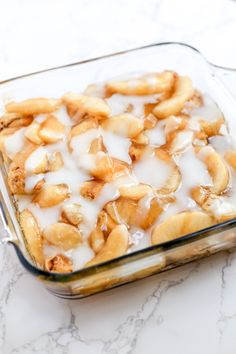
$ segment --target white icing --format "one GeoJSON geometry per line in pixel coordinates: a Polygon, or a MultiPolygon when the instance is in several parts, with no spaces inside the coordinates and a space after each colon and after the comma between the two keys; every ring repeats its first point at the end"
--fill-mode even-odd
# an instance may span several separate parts
{"type": "Polygon", "coordinates": [[[102,131],[103,141],[106,148],[109,156],[116,158],[128,163],[129,164],[131,163],[131,159],[129,155],[129,150],[131,143],[129,139],[119,135],[117,135],[107,131],[102,131]]]}
{"type": "Polygon", "coordinates": [[[189,209],[198,209],[198,208],[195,202],[191,197],[190,193],[192,188],[200,185],[205,186],[209,186],[212,184],[211,179],[205,164],[197,157],[193,149],[191,148],[181,155],[178,162],[178,166],[182,177],[182,181],[181,185],[179,189],[175,194],[176,202],[174,206],[171,205],[175,212],[178,210],[178,212],[189,209]]]}
{"type": "Polygon", "coordinates": [[[144,111],[144,104],[151,103],[155,103],[160,95],[156,95],[136,96],[124,96],[119,94],[115,94],[108,98],[107,97],[106,101],[109,105],[111,109],[111,115],[117,115],[125,112],[127,108],[128,105],[131,104],[133,108],[131,113],[138,117],[143,117],[144,111]]]}
{"type": "Polygon", "coordinates": [[[16,195],[15,198],[19,212],[23,211],[26,207],[27,208],[31,201],[32,197],[28,195],[16,195]]]}
{"type": "Polygon", "coordinates": [[[54,223],[57,223],[60,218],[60,211],[61,213],[60,207],[56,206],[57,207],[45,208],[41,208],[36,204],[30,203],[27,208],[31,211],[36,218],[39,225],[42,230],[46,227],[54,223]]]}
{"type": "Polygon", "coordinates": [[[34,121],[40,124],[41,123],[46,120],[47,116],[47,114],[40,114],[36,116],[35,115],[34,121]]]}
{"type": "Polygon", "coordinates": [[[70,144],[72,149],[73,149],[73,153],[74,155],[79,157],[83,154],[88,152],[91,144],[93,140],[97,139],[100,135],[100,131],[97,129],[90,129],[86,131],[86,132],[73,137],[70,144]]]}
{"type": "Polygon", "coordinates": [[[56,132],[57,131],[47,130],[45,128],[44,132],[44,136],[48,138],[49,140],[53,138],[53,139],[58,140],[60,140],[64,138],[64,133],[56,132]]]}
{"type": "Polygon", "coordinates": [[[105,94],[104,84],[92,84],[90,86],[89,84],[83,93],[84,95],[96,97],[103,98],[105,94]]]}
{"type": "Polygon", "coordinates": [[[45,182],[48,184],[66,184],[68,185],[71,192],[78,192],[79,188],[79,187],[82,183],[84,181],[88,179],[88,176],[78,169],[70,170],[70,173],[68,173],[68,169],[64,166],[64,167],[54,172],[49,172],[45,174],[45,182]]]}
{"type": "Polygon", "coordinates": [[[25,134],[25,128],[21,128],[14,133],[7,137],[4,141],[4,146],[7,154],[11,159],[14,158],[15,155],[23,149],[25,141],[24,132],[25,134]]]}
{"type": "Polygon", "coordinates": [[[227,128],[225,124],[222,124],[219,130],[219,133],[222,135],[227,135],[228,133],[227,128]]]}
{"type": "Polygon", "coordinates": [[[152,86],[150,87],[155,88],[157,86],[158,82],[157,77],[155,75],[151,74],[149,76],[149,74],[145,76],[145,81],[147,82],[148,86],[152,86]]]}
{"type": "Polygon", "coordinates": [[[118,188],[122,186],[129,187],[127,186],[137,185],[139,182],[135,175],[134,174],[132,175],[133,174],[129,175],[121,176],[114,180],[112,183],[116,188],[118,188]]]}
{"type": "Polygon", "coordinates": [[[145,233],[143,230],[138,228],[133,227],[128,231],[130,231],[131,237],[131,246],[129,249],[128,253],[134,252],[149,246],[151,241],[150,239],[150,235],[149,233],[145,233]]]}
{"type": "Polygon", "coordinates": [[[172,145],[171,148],[172,153],[176,153],[182,151],[182,152],[192,145],[192,142],[194,134],[192,131],[191,131],[184,130],[177,133],[172,145]]]}
{"type": "Polygon", "coordinates": [[[88,154],[84,154],[78,157],[77,164],[79,168],[89,173],[90,171],[94,170],[98,161],[98,154],[90,154],[86,153],[88,154]]]}
{"type": "Polygon", "coordinates": [[[153,197],[153,195],[149,195],[149,194],[145,196],[138,201],[138,214],[143,216],[146,215],[150,208],[150,204],[153,197]]]}
{"type": "Polygon", "coordinates": [[[53,114],[60,122],[61,123],[65,126],[69,127],[73,125],[73,121],[70,118],[67,113],[66,107],[64,106],[63,105],[60,109],[53,114]]]}
{"type": "Polygon", "coordinates": [[[210,204],[209,207],[209,211],[211,211],[214,216],[218,217],[229,214],[236,213],[236,206],[230,203],[223,197],[217,197],[219,198],[212,199],[210,204]]]}
{"type": "Polygon", "coordinates": [[[129,139],[125,137],[106,131],[101,128],[98,129],[91,129],[82,134],[76,136],[71,139],[71,148],[72,146],[74,156],[76,156],[79,162],[80,167],[91,170],[94,166],[93,160],[91,156],[86,155],[89,150],[91,144],[93,140],[98,138],[98,137],[102,136],[104,145],[106,147],[108,155],[115,158],[119,159],[130,164],[131,160],[129,154],[129,148],[131,143],[129,139]],[[86,167],[87,161],[89,166],[93,163],[91,168],[86,167]],[[86,160],[84,157],[86,156],[86,160]]]}
{"type": "Polygon", "coordinates": [[[78,192],[80,186],[85,180],[89,179],[89,175],[82,170],[78,168],[76,159],[75,159],[73,154],[71,154],[65,146],[66,142],[60,142],[56,144],[50,144],[45,147],[49,153],[53,151],[60,152],[63,160],[63,167],[57,171],[53,172],[49,172],[45,174],[45,179],[46,183],[51,184],[57,184],[64,183],[68,185],[72,193],[78,192]]]}
{"type": "Polygon", "coordinates": [[[25,182],[25,188],[26,192],[31,192],[37,184],[40,181],[44,178],[44,174],[38,174],[36,175],[31,175],[26,177],[25,182]]]}
{"type": "MultiPolygon", "coordinates": [[[[55,246],[45,244],[43,248],[44,254],[46,258],[51,258],[56,256],[57,254],[58,256],[58,248],[55,246]]],[[[64,254],[62,253],[65,253],[61,248],[60,253],[64,254]]]]}
{"type": "Polygon", "coordinates": [[[106,99],[106,100],[109,105],[111,109],[111,114],[112,116],[122,114],[126,111],[130,103],[129,100],[126,99],[126,96],[124,96],[117,94],[115,94],[110,97],[111,98],[106,99]]]}
{"type": "Polygon", "coordinates": [[[194,109],[190,111],[192,117],[193,116],[195,115],[198,116],[202,119],[210,121],[214,121],[218,119],[222,116],[222,114],[219,108],[216,103],[212,100],[210,96],[204,93],[204,105],[200,107],[194,109]]]}
{"type": "Polygon", "coordinates": [[[184,186],[189,189],[195,186],[204,185],[211,185],[211,179],[205,164],[199,159],[195,153],[193,148],[191,148],[186,151],[179,159],[178,164],[182,177],[182,186],[184,186]]]}
{"type": "Polygon", "coordinates": [[[87,238],[94,227],[95,226],[98,214],[106,203],[119,197],[119,193],[116,187],[111,183],[110,184],[106,183],[99,194],[100,195],[96,198],[97,199],[92,201],[82,198],[84,197],[78,197],[77,201],[81,206],[81,213],[82,213],[84,217],[83,221],[80,225],[80,229],[81,229],[84,237],[87,238]]]}
{"type": "Polygon", "coordinates": [[[46,149],[43,147],[39,147],[33,151],[26,160],[25,163],[25,169],[27,174],[29,174],[33,173],[35,169],[43,163],[45,159],[47,159],[48,154],[46,149]]]}
{"type": "Polygon", "coordinates": [[[165,144],[166,142],[166,140],[164,132],[164,124],[162,124],[166,122],[162,121],[158,123],[154,128],[147,130],[146,135],[148,137],[149,141],[150,144],[153,145],[160,146],[165,144]]]}
{"type": "Polygon", "coordinates": [[[160,188],[164,185],[172,170],[172,166],[169,164],[159,159],[153,154],[151,155],[144,155],[141,160],[134,164],[133,169],[136,176],[140,182],[145,183],[151,185],[156,188],[160,188]]]}
{"type": "Polygon", "coordinates": [[[231,137],[227,136],[214,136],[209,139],[210,143],[216,151],[222,155],[228,150],[233,149],[235,149],[235,143],[231,137]]]}
{"type": "Polygon", "coordinates": [[[170,117],[162,121],[163,123],[164,121],[165,127],[165,134],[167,135],[177,129],[179,125],[181,122],[181,118],[174,116],[170,116],[170,117]]]}
{"type": "Polygon", "coordinates": [[[83,244],[72,250],[71,250],[69,254],[66,254],[72,259],[73,265],[73,270],[75,270],[83,268],[87,262],[91,260],[94,256],[95,255],[93,251],[89,245],[85,244],[83,244]]]}
{"type": "Polygon", "coordinates": [[[195,118],[197,119],[190,119],[188,122],[187,127],[189,130],[196,131],[196,132],[200,131],[200,126],[198,117],[195,118]]]}

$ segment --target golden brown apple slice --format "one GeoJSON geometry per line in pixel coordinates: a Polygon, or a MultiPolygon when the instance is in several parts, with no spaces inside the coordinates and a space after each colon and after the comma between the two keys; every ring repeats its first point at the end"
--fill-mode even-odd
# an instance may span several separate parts
{"type": "Polygon", "coordinates": [[[138,118],[132,114],[128,113],[125,113],[120,115],[111,117],[105,120],[101,123],[102,128],[110,132],[124,136],[129,138],[133,138],[137,136],[144,128],[142,120],[138,118]]]}
{"type": "Polygon", "coordinates": [[[212,179],[213,185],[212,189],[212,193],[219,194],[223,192],[228,187],[229,179],[229,173],[226,165],[223,160],[217,152],[210,146],[206,146],[204,147],[199,149],[198,153],[197,151],[197,156],[206,164],[208,171],[212,179]]]}
{"type": "Polygon", "coordinates": [[[167,179],[164,184],[158,191],[158,193],[163,194],[169,194],[175,192],[178,188],[181,182],[181,174],[176,164],[169,153],[164,150],[160,148],[156,148],[155,150],[155,154],[157,158],[166,163],[171,167],[170,169],[170,173],[167,179]]]}
{"type": "Polygon", "coordinates": [[[181,111],[184,107],[185,103],[191,98],[194,92],[193,88],[192,81],[189,77],[185,76],[181,76],[177,78],[174,89],[173,95],[169,98],[163,101],[156,105],[156,106],[153,110],[154,115],[159,119],[163,119],[167,117],[172,115],[176,115],[181,112],[181,111]]]}
{"type": "Polygon", "coordinates": [[[126,198],[121,198],[121,197],[115,201],[110,202],[106,205],[105,209],[108,214],[113,220],[116,224],[120,224],[133,225],[136,223],[138,205],[136,201],[126,198]]]}
{"type": "Polygon", "coordinates": [[[205,202],[209,195],[211,191],[210,192],[210,187],[206,186],[197,186],[193,188],[192,188],[190,192],[191,194],[192,199],[200,206],[202,206],[205,202]]]}
{"type": "Polygon", "coordinates": [[[103,232],[105,238],[107,238],[107,237],[113,229],[117,224],[110,216],[105,210],[102,210],[99,214],[97,220],[97,225],[103,232]]]}
{"type": "Polygon", "coordinates": [[[169,241],[180,237],[208,227],[213,224],[213,220],[207,213],[196,211],[191,212],[183,212],[170,217],[155,227],[152,233],[152,244],[157,244],[169,241]]]}
{"type": "Polygon", "coordinates": [[[43,267],[44,263],[43,249],[43,245],[42,234],[36,219],[30,210],[26,209],[24,209],[20,214],[20,224],[24,234],[26,240],[26,244],[30,255],[35,262],[35,263],[41,267],[43,267]]]}
{"type": "Polygon", "coordinates": [[[97,225],[91,233],[89,238],[89,242],[91,247],[95,253],[96,254],[101,251],[105,243],[105,240],[103,232],[97,225]]]}
{"type": "Polygon", "coordinates": [[[86,262],[86,266],[90,266],[104,262],[121,256],[125,254],[128,248],[129,240],[129,233],[126,226],[124,225],[117,225],[109,235],[105,244],[93,259],[87,263],[86,262]]]}
{"type": "Polygon", "coordinates": [[[120,196],[126,198],[137,201],[144,197],[146,195],[152,193],[152,189],[149,185],[145,184],[137,184],[139,185],[123,186],[122,186],[119,188],[120,196]]]}
{"type": "Polygon", "coordinates": [[[56,99],[40,98],[31,98],[33,99],[29,99],[19,102],[14,102],[8,103],[5,107],[7,112],[10,113],[19,113],[25,115],[49,113],[51,113],[55,111],[59,108],[60,104],[60,101],[56,99]]]}
{"type": "Polygon", "coordinates": [[[83,220],[83,216],[81,212],[81,208],[80,204],[76,203],[73,203],[65,205],[62,208],[61,217],[63,222],[72,224],[73,225],[78,226],[83,220]]]}
{"type": "Polygon", "coordinates": [[[32,115],[26,116],[21,115],[23,114],[15,113],[5,113],[4,115],[0,117],[0,130],[4,129],[5,128],[19,128],[28,126],[32,122],[33,118],[33,116],[32,115]]]}
{"type": "Polygon", "coordinates": [[[153,225],[163,211],[163,209],[159,201],[156,197],[155,197],[151,199],[149,209],[148,207],[147,213],[143,215],[139,215],[139,213],[137,213],[137,225],[141,227],[142,229],[146,230],[153,225]]]}
{"type": "Polygon", "coordinates": [[[58,170],[62,167],[63,167],[64,163],[62,156],[63,155],[59,152],[54,152],[49,156],[48,165],[48,171],[53,172],[54,172],[58,170]]]}
{"type": "Polygon", "coordinates": [[[43,140],[41,139],[39,135],[40,125],[38,122],[34,121],[27,127],[27,129],[25,131],[25,135],[28,140],[33,143],[38,145],[43,144],[43,140]]]}
{"type": "Polygon", "coordinates": [[[25,146],[23,150],[15,155],[9,167],[8,174],[8,183],[10,190],[12,194],[26,194],[25,189],[25,180],[26,176],[25,163],[26,160],[30,155],[38,146],[30,143],[25,146]]]}
{"type": "Polygon", "coordinates": [[[92,200],[96,199],[101,191],[104,185],[104,182],[99,180],[91,180],[93,181],[88,181],[84,182],[80,189],[80,193],[84,198],[92,200]]]}
{"type": "Polygon", "coordinates": [[[165,71],[161,73],[153,73],[144,75],[140,77],[127,80],[120,81],[116,80],[106,83],[106,90],[108,94],[112,94],[117,93],[124,95],[136,95],[138,96],[149,95],[157,93],[162,93],[171,90],[174,83],[175,78],[175,74],[169,71],[165,71]]]}
{"type": "Polygon", "coordinates": [[[67,250],[71,249],[81,244],[82,242],[82,237],[80,231],[74,226],[70,225],[66,223],[58,222],[59,223],[52,224],[46,227],[43,232],[43,237],[51,244],[61,248],[66,251],[67,250]]]}
{"type": "Polygon", "coordinates": [[[135,162],[139,161],[145,152],[146,150],[146,146],[138,144],[137,144],[133,142],[130,146],[129,150],[129,154],[133,162],[135,162]]]}
{"type": "Polygon", "coordinates": [[[222,125],[226,124],[225,123],[225,121],[223,117],[220,118],[213,122],[210,122],[205,120],[201,120],[199,121],[201,129],[201,131],[205,133],[206,137],[210,137],[218,135],[222,135],[221,130],[222,125]]]}
{"type": "Polygon", "coordinates": [[[70,195],[68,186],[65,184],[61,184],[53,185],[45,184],[40,190],[33,198],[33,202],[38,204],[41,208],[46,208],[54,206],[61,203],[62,202],[70,195]]]}
{"type": "Polygon", "coordinates": [[[39,134],[39,136],[42,140],[44,142],[47,144],[55,143],[63,139],[65,132],[65,127],[55,116],[51,115],[49,115],[46,120],[41,123],[38,134],[39,134]]]}
{"type": "Polygon", "coordinates": [[[77,115],[80,119],[80,113],[83,117],[83,115],[96,116],[98,119],[99,117],[104,118],[109,116],[111,111],[109,106],[106,102],[106,101],[100,98],[91,96],[82,95],[70,92],[66,94],[62,97],[62,99],[63,103],[67,106],[68,112],[71,117],[72,118],[77,119],[77,115]]]}

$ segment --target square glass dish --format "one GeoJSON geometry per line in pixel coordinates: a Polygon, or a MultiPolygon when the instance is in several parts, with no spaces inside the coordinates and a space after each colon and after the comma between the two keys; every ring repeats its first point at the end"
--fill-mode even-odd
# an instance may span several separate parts
{"type": "MultiPolygon", "coordinates": [[[[6,182],[7,173],[1,153],[0,158],[1,164],[0,185],[1,189],[0,196],[0,216],[1,222],[0,239],[13,245],[21,263],[29,272],[43,282],[47,288],[56,295],[65,298],[81,298],[117,286],[172,268],[201,257],[232,248],[236,245],[236,218],[164,243],[148,247],[106,262],[69,273],[53,273],[37,268],[32,262],[26,248],[23,235],[17,219],[13,198],[10,196],[6,182]]],[[[229,127],[231,134],[236,130],[235,114],[236,110],[236,103],[230,94],[225,88],[215,73],[214,69],[197,50],[187,45],[179,43],[161,43],[85,61],[11,79],[0,83],[0,114],[2,113],[5,99],[10,97],[19,100],[36,97],[59,97],[68,91],[81,92],[88,84],[107,81],[115,77],[129,75],[133,73],[148,72],[159,72],[165,70],[172,70],[184,75],[190,76],[193,81],[195,87],[209,95],[217,104],[224,115],[229,127]]]]}

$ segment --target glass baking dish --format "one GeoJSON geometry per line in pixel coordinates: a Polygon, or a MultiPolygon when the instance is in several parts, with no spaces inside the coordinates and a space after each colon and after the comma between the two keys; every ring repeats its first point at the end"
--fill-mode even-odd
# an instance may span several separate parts
{"type": "MultiPolygon", "coordinates": [[[[1,241],[10,243],[14,248],[22,265],[34,276],[43,282],[48,290],[59,297],[68,298],[81,298],[172,268],[201,257],[232,248],[236,246],[236,219],[228,221],[168,242],[146,248],[100,264],[66,274],[52,273],[37,268],[32,262],[25,247],[24,239],[17,220],[17,212],[5,182],[6,178],[6,172],[3,161],[3,157],[0,155],[1,166],[0,171],[0,197],[1,241]]],[[[195,87],[209,94],[218,104],[228,123],[231,134],[236,130],[235,114],[236,110],[236,103],[215,73],[215,68],[194,48],[188,45],[180,43],[160,43],[77,63],[51,69],[0,82],[0,115],[3,108],[3,100],[10,97],[19,100],[31,97],[58,97],[68,91],[81,92],[89,83],[100,82],[119,76],[123,76],[127,74],[167,70],[173,70],[183,75],[189,75],[192,79],[195,87]]]]}

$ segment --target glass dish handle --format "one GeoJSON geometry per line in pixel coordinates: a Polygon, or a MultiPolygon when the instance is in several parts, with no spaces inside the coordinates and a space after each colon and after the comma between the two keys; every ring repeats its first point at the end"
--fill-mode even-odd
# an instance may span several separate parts
{"type": "Polygon", "coordinates": [[[234,98],[235,100],[236,98],[236,69],[229,68],[223,67],[218,66],[211,64],[213,70],[216,74],[217,76],[223,83],[234,98]]]}
{"type": "Polygon", "coordinates": [[[9,242],[11,239],[10,233],[9,231],[7,219],[4,209],[4,202],[3,197],[1,191],[0,193],[0,244],[3,244],[9,242]]]}

